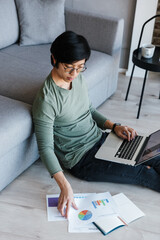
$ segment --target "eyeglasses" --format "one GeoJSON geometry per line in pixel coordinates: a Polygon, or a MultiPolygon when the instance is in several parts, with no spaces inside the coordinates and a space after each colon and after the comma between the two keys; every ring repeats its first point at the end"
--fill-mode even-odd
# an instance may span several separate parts
{"type": "Polygon", "coordinates": [[[85,66],[77,68],[70,67],[64,66],[63,62],[62,65],[63,65],[65,72],[66,72],[71,74],[75,69],[77,73],[83,72],[88,68],[85,66]]]}

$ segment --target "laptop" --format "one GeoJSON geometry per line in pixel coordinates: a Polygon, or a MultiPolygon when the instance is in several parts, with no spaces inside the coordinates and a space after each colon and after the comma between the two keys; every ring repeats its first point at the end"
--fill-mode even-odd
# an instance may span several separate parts
{"type": "Polygon", "coordinates": [[[101,159],[114,162],[135,166],[145,162],[159,155],[160,155],[160,130],[159,130],[155,132],[154,132],[148,136],[136,136],[135,139],[134,139],[130,141],[121,139],[117,135],[112,132],[109,133],[105,141],[96,154],[95,157],[101,159]]]}

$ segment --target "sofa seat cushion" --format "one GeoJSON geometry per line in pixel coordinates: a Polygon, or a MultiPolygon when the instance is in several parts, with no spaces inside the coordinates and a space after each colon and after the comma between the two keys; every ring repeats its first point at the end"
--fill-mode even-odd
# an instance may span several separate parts
{"type": "Polygon", "coordinates": [[[17,13],[15,4],[14,0],[1,0],[0,3],[0,49],[8,46],[14,43],[18,40],[19,34],[19,29],[17,13]]]}
{"type": "MultiPolygon", "coordinates": [[[[0,94],[14,99],[22,101],[27,103],[32,104],[36,94],[38,90],[51,70],[52,68],[50,61],[50,44],[33,46],[20,47],[16,44],[0,51],[0,70],[1,74],[0,87],[0,94]]],[[[96,51],[92,51],[90,59],[86,62],[88,69],[83,73],[86,79],[88,87],[88,90],[95,88],[101,83],[99,82],[105,81],[106,92],[108,91],[107,88],[108,75],[109,75],[114,67],[114,58],[104,53],[101,53],[96,51]]]]}
{"type": "Polygon", "coordinates": [[[32,125],[31,110],[31,106],[22,102],[7,98],[7,97],[0,96],[0,158],[4,155],[9,151],[19,144],[24,141],[32,135],[32,125]]]}

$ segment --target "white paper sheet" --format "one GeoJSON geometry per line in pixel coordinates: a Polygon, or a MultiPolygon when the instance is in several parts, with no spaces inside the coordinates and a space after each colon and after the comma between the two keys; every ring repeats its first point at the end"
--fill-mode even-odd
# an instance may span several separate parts
{"type": "Polygon", "coordinates": [[[76,226],[72,224],[68,224],[68,232],[73,233],[89,233],[98,232],[100,231],[96,228],[98,227],[95,227],[93,223],[89,223],[91,224],[87,224],[84,226],[76,226]]]}
{"type": "Polygon", "coordinates": [[[95,221],[98,217],[105,215],[111,215],[116,213],[115,207],[116,209],[116,205],[110,194],[111,193],[105,192],[107,193],[93,194],[88,196],[84,199],[75,199],[76,205],[78,206],[78,210],[76,210],[73,208],[70,209],[69,216],[69,224],[68,231],[71,232],[78,227],[79,228],[83,228],[88,225],[95,221]]]}
{"type": "Polygon", "coordinates": [[[121,218],[128,224],[137,219],[143,216],[145,216],[145,215],[135,204],[122,193],[120,193],[118,194],[113,196],[113,198],[117,205],[118,209],[118,213],[121,218]]]}
{"type": "MultiPolygon", "coordinates": [[[[58,204],[58,202],[59,194],[52,194],[50,195],[46,195],[47,212],[48,220],[49,221],[66,221],[67,219],[61,216],[61,215],[57,208],[58,204]]],[[[91,193],[81,193],[79,194],[74,194],[74,198],[77,199],[83,199],[91,193]]]]}
{"type": "MultiPolygon", "coordinates": [[[[58,204],[58,202],[59,194],[54,194],[50,195],[46,195],[47,211],[48,221],[67,221],[67,219],[63,217],[62,217],[57,208],[58,204]]],[[[81,227],[80,226],[70,225],[68,227],[68,231],[74,233],[84,233],[99,232],[99,230],[91,223],[81,227]]],[[[77,199],[77,201],[87,198],[85,197],[95,193],[81,193],[79,194],[74,194],[75,202],[77,199]]]]}
{"type": "Polygon", "coordinates": [[[125,226],[125,223],[122,221],[121,220],[117,215],[108,215],[110,216],[106,215],[108,216],[103,216],[99,218],[95,221],[95,223],[98,229],[105,235],[113,231],[114,230],[118,229],[120,227],[125,226]]]}

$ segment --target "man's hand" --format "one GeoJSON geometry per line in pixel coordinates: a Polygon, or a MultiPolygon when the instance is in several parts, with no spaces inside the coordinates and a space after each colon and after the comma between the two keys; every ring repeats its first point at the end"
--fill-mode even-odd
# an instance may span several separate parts
{"type": "Polygon", "coordinates": [[[73,192],[71,187],[68,183],[68,186],[65,186],[61,191],[59,198],[58,205],[58,209],[62,216],[66,217],[67,218],[68,218],[70,206],[74,206],[72,207],[77,210],[78,209],[75,203],[74,198],[73,192]]]}
{"type": "Polygon", "coordinates": [[[76,210],[78,209],[75,203],[74,198],[73,191],[69,183],[65,177],[63,173],[64,172],[59,172],[55,174],[54,173],[54,177],[59,186],[61,190],[61,192],[59,198],[58,205],[58,209],[62,216],[68,218],[70,206],[74,206],[72,207],[76,209],[76,210]]]}
{"type": "MultiPolygon", "coordinates": [[[[135,138],[136,135],[137,137],[137,133],[134,129],[127,126],[121,126],[117,125],[116,127],[115,125],[114,131],[116,134],[118,136],[124,139],[127,139],[129,141],[135,138]]],[[[106,120],[105,124],[104,125],[104,129],[112,129],[114,124],[114,123],[109,120],[106,120]]]]}
{"type": "Polygon", "coordinates": [[[116,126],[114,129],[115,132],[117,136],[122,137],[120,138],[127,139],[129,141],[134,139],[135,137],[136,135],[137,137],[137,133],[134,129],[127,126],[116,126]]]}

